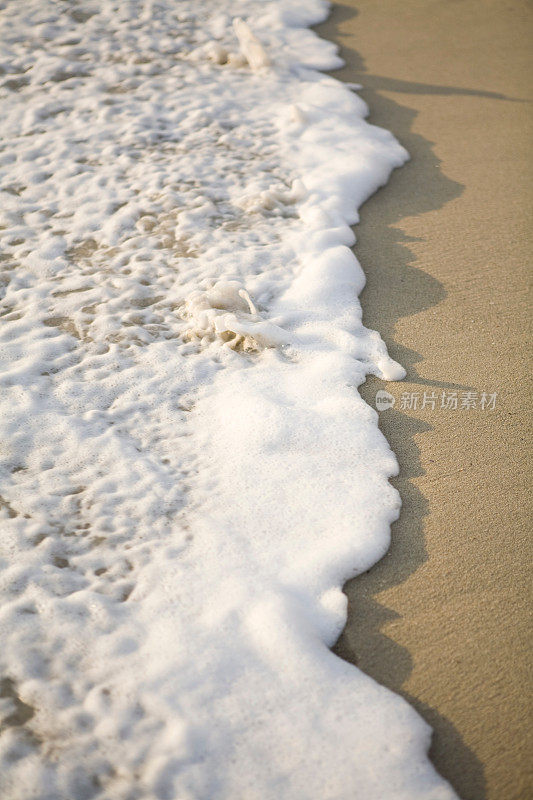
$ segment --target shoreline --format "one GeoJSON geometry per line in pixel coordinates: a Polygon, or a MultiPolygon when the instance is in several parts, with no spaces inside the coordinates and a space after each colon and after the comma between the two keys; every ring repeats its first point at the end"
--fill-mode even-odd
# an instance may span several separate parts
{"type": "Polygon", "coordinates": [[[528,203],[531,199],[528,132],[531,128],[528,33],[533,30],[533,16],[524,2],[468,0],[460,5],[430,5],[411,0],[400,7],[388,0],[378,6],[366,0],[334,4],[329,20],[315,28],[319,35],[340,45],[346,66],[332,73],[336,78],[364,85],[358,93],[370,105],[369,121],[392,131],[412,157],[363,207],[354,250],[368,279],[361,297],[364,324],[382,334],[392,357],[408,369],[405,381],[390,384],[369,377],[360,393],[373,408],[377,389],[388,391],[396,401],[393,408],[380,412],[380,426],[400,462],[400,474],[392,482],[403,498],[400,520],[392,526],[392,549],[376,566],[347,585],[350,616],[335,652],[408,700],[434,729],[430,758],[464,800],[522,798],[533,785],[528,760],[527,644],[529,636],[529,532],[528,454],[523,422],[527,417],[527,307],[528,203]],[[456,393],[458,407],[441,408],[442,398],[456,393]],[[467,394],[477,407],[460,406],[467,394]],[[492,409],[482,395],[497,395],[492,409]]]}

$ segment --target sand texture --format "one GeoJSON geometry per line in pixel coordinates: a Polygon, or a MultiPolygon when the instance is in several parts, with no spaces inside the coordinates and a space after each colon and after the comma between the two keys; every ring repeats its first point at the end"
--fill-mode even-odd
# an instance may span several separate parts
{"type": "Polygon", "coordinates": [[[335,75],[364,85],[360,93],[370,106],[370,121],[391,130],[411,154],[412,161],[393,175],[391,182],[364,206],[355,250],[368,278],[362,298],[365,324],[380,330],[392,354],[409,372],[402,384],[368,380],[362,393],[373,406],[377,389],[387,389],[396,400],[394,408],[380,412],[381,427],[398,457],[401,473],[395,481],[404,505],[389,554],[371,571],[349,584],[350,617],[336,652],[409,700],[435,729],[431,758],[464,800],[509,800],[532,797],[530,717],[530,612],[531,512],[529,476],[531,384],[528,365],[528,284],[531,241],[527,223],[531,192],[532,8],[526,2],[495,0],[407,0],[350,0],[336,4],[329,21],[318,29],[320,35],[337,42],[348,65],[335,75]],[[402,392],[417,395],[417,408],[402,408],[402,392]],[[495,409],[480,407],[483,393],[497,395],[495,409]],[[440,407],[444,397],[457,393],[458,409],[440,407]],[[476,392],[476,408],[460,407],[467,392],[476,392]]]}

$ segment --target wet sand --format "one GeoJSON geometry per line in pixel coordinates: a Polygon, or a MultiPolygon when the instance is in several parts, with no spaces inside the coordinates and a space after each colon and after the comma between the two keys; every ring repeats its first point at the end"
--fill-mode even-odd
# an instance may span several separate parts
{"type": "Polygon", "coordinates": [[[517,0],[347,0],[336,4],[329,20],[317,29],[320,35],[337,42],[348,65],[334,75],[364,85],[359,94],[370,104],[370,121],[392,131],[413,157],[363,208],[355,251],[368,277],[362,299],[365,323],[381,332],[392,356],[408,369],[406,381],[389,385],[372,378],[363,388],[364,398],[373,405],[377,389],[389,390],[396,406],[380,413],[380,425],[398,458],[401,474],[393,481],[403,498],[402,516],[394,526],[391,551],[374,569],[348,584],[349,621],[335,651],[411,702],[434,729],[431,756],[439,772],[449,780],[463,800],[509,800],[532,797],[531,672],[528,660],[531,638],[531,531],[529,418],[532,396],[528,365],[528,279],[531,244],[528,222],[531,192],[533,6],[517,0]],[[495,409],[481,408],[482,393],[497,394],[495,409]],[[457,392],[458,408],[441,408],[443,392],[447,400],[457,392]]]}

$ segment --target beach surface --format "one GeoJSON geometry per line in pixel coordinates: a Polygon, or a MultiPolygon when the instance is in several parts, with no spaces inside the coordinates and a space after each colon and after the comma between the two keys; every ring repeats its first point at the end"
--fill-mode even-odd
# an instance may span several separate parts
{"type": "Polygon", "coordinates": [[[347,66],[334,76],[364,85],[359,93],[370,106],[370,121],[391,130],[410,153],[411,159],[363,208],[355,250],[368,279],[362,298],[365,324],[380,331],[392,357],[405,366],[408,378],[399,384],[370,379],[363,388],[364,397],[374,408],[376,391],[383,388],[394,397],[395,406],[380,412],[380,425],[399,460],[401,474],[393,482],[402,495],[403,508],[388,555],[372,569],[346,586],[350,604],[349,621],[335,651],[389,688],[403,695],[434,728],[431,759],[464,800],[508,800],[531,797],[530,674],[528,667],[531,598],[529,569],[531,516],[528,420],[532,395],[528,367],[528,262],[532,246],[526,220],[531,196],[531,6],[524,2],[494,0],[451,2],[346,0],[335,4],[329,20],[317,29],[320,35],[339,44],[347,66]]]}

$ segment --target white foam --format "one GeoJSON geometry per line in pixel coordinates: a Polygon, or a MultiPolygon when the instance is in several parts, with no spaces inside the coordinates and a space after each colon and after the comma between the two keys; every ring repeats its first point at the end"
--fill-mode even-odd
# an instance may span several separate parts
{"type": "Polygon", "coordinates": [[[241,348],[249,353],[264,347],[272,347],[289,344],[294,340],[290,334],[271,322],[262,318],[258,312],[247,291],[236,281],[219,281],[206,291],[196,291],[189,296],[180,310],[182,317],[191,322],[185,336],[192,340],[198,340],[203,346],[218,339],[232,349],[241,348]]]}
{"type": "Polygon", "coordinates": [[[242,19],[238,17],[233,20],[234,29],[237,36],[242,54],[251,68],[255,70],[270,66],[271,61],[262,44],[253,33],[247,23],[242,19]]]}
{"type": "Polygon", "coordinates": [[[2,150],[0,172],[4,289],[0,335],[2,527],[0,571],[1,695],[0,779],[3,797],[48,800],[157,800],[380,798],[453,798],[426,758],[431,730],[405,702],[329,652],[347,617],[343,581],[369,567],[385,553],[400,500],[387,481],[398,466],[357,387],[370,372],[392,379],[403,376],[376,333],[363,327],[358,298],[365,279],[351,249],[358,207],[407,156],[390,134],[365,123],[365,104],[340,83],[315,71],[340,65],[334,47],[304,27],[323,19],[328,8],[322,0],[103,0],[81,4],[28,0],[2,4],[2,150]]]}

